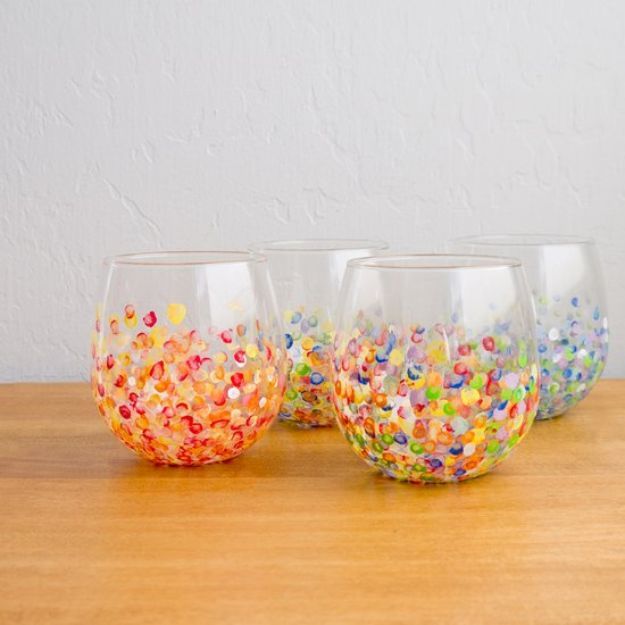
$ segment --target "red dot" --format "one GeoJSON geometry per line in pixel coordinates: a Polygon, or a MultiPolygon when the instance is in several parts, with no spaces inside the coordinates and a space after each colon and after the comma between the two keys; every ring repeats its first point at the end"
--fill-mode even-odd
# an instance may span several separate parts
{"type": "Polygon", "coordinates": [[[145,325],[149,327],[153,327],[156,323],[157,321],[157,317],[154,311],[150,311],[143,317],[143,321],[145,325]]]}
{"type": "Polygon", "coordinates": [[[489,336],[485,336],[482,341],[482,344],[485,350],[492,352],[495,348],[495,343],[493,337],[489,336]]]}
{"type": "Polygon", "coordinates": [[[465,364],[463,363],[456,363],[454,366],[454,372],[458,375],[464,375],[466,374],[468,370],[465,364]]]}
{"type": "Polygon", "coordinates": [[[468,356],[471,352],[471,347],[467,344],[463,344],[458,347],[458,353],[463,356],[468,356]]]}
{"type": "Polygon", "coordinates": [[[202,431],[203,427],[200,423],[196,422],[194,422],[189,428],[192,433],[194,434],[198,434],[202,431]]]}

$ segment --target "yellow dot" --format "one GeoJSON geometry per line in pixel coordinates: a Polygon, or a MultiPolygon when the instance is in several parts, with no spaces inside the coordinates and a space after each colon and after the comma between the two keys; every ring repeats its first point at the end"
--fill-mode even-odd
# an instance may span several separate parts
{"type": "Polygon", "coordinates": [[[245,350],[246,354],[249,358],[256,358],[258,355],[258,349],[256,345],[250,343],[250,344],[247,345],[245,350]]]}
{"type": "Polygon", "coordinates": [[[170,303],[167,308],[167,316],[169,320],[172,324],[177,325],[181,323],[184,319],[186,315],[186,305],[179,303],[170,303]]]}
{"type": "Polygon", "coordinates": [[[155,326],[149,335],[153,342],[154,348],[161,349],[167,337],[167,329],[162,326],[155,326]]]}
{"type": "Polygon", "coordinates": [[[137,327],[136,326],[138,322],[138,317],[139,316],[135,315],[129,318],[124,316],[124,322],[126,326],[127,327],[131,329],[135,327],[137,327]]]}
{"type": "Polygon", "coordinates": [[[398,349],[393,349],[389,355],[389,359],[390,363],[394,366],[399,366],[403,363],[404,359],[402,351],[398,349]]]}
{"type": "Polygon", "coordinates": [[[324,333],[332,333],[334,329],[333,324],[330,320],[327,320],[322,323],[321,328],[324,333]]]}
{"type": "Polygon", "coordinates": [[[314,340],[310,337],[306,337],[302,340],[301,344],[303,349],[308,351],[312,349],[314,345],[314,340]]]}
{"type": "Polygon", "coordinates": [[[466,388],[461,390],[461,399],[463,404],[469,406],[479,401],[480,397],[479,392],[475,389],[470,388],[466,388]]]}

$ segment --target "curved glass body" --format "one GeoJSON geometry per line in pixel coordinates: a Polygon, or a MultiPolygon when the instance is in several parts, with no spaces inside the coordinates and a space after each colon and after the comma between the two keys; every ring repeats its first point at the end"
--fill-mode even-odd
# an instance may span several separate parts
{"type": "Polygon", "coordinates": [[[239,455],[259,438],[278,414],[286,382],[286,355],[282,331],[264,259],[243,252],[166,252],[121,256],[105,261],[104,284],[92,339],[92,391],[100,413],[116,436],[133,451],[157,464],[200,465],[230,459],[239,455]]]}
{"type": "Polygon", "coordinates": [[[503,254],[519,258],[523,264],[534,300],[537,320],[537,335],[541,372],[541,397],[537,419],[544,419],[560,415],[583,399],[597,382],[605,366],[608,349],[608,325],[606,301],[601,268],[596,249],[592,241],[577,237],[553,235],[485,235],[458,239],[451,242],[452,249],[460,252],[503,254]]]}
{"type": "Polygon", "coordinates": [[[523,271],[518,261],[499,258],[407,255],[356,260],[349,263],[340,298],[335,343],[335,401],[341,430],[358,456],[390,477],[418,483],[460,481],[481,475],[500,463],[526,435],[536,415],[538,396],[538,366],[535,345],[535,319],[523,271]]]}
{"type": "Polygon", "coordinates": [[[280,413],[281,419],[304,427],[332,425],[335,417],[332,395],[332,358],[331,351],[334,334],[334,315],[341,283],[348,260],[368,256],[388,246],[383,242],[360,240],[301,240],[297,241],[277,241],[253,244],[252,249],[268,257],[270,273],[282,314],[289,360],[289,378],[284,401],[280,413]]]}

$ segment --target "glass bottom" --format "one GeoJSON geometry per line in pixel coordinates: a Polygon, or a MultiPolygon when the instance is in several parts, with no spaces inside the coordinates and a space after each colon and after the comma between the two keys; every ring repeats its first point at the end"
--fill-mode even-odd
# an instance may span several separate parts
{"type": "Polygon", "coordinates": [[[335,415],[326,411],[317,410],[309,411],[304,411],[299,408],[294,411],[281,411],[279,415],[279,420],[284,423],[295,426],[300,428],[307,429],[322,427],[332,427],[335,422],[335,415]]]}

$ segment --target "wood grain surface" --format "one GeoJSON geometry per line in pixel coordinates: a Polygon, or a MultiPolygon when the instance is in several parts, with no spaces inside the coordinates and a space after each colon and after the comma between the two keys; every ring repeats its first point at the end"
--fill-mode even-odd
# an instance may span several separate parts
{"type": "Polygon", "coordinates": [[[602,381],[586,401],[560,419],[535,424],[527,439],[506,463],[487,476],[458,485],[418,487],[386,480],[355,457],[336,429],[302,431],[278,424],[243,457],[229,463],[194,469],[155,467],[133,456],[105,429],[84,384],[0,385],[0,623],[163,624],[383,624],[424,623],[575,624],[625,624],[625,381],[602,381]]]}

